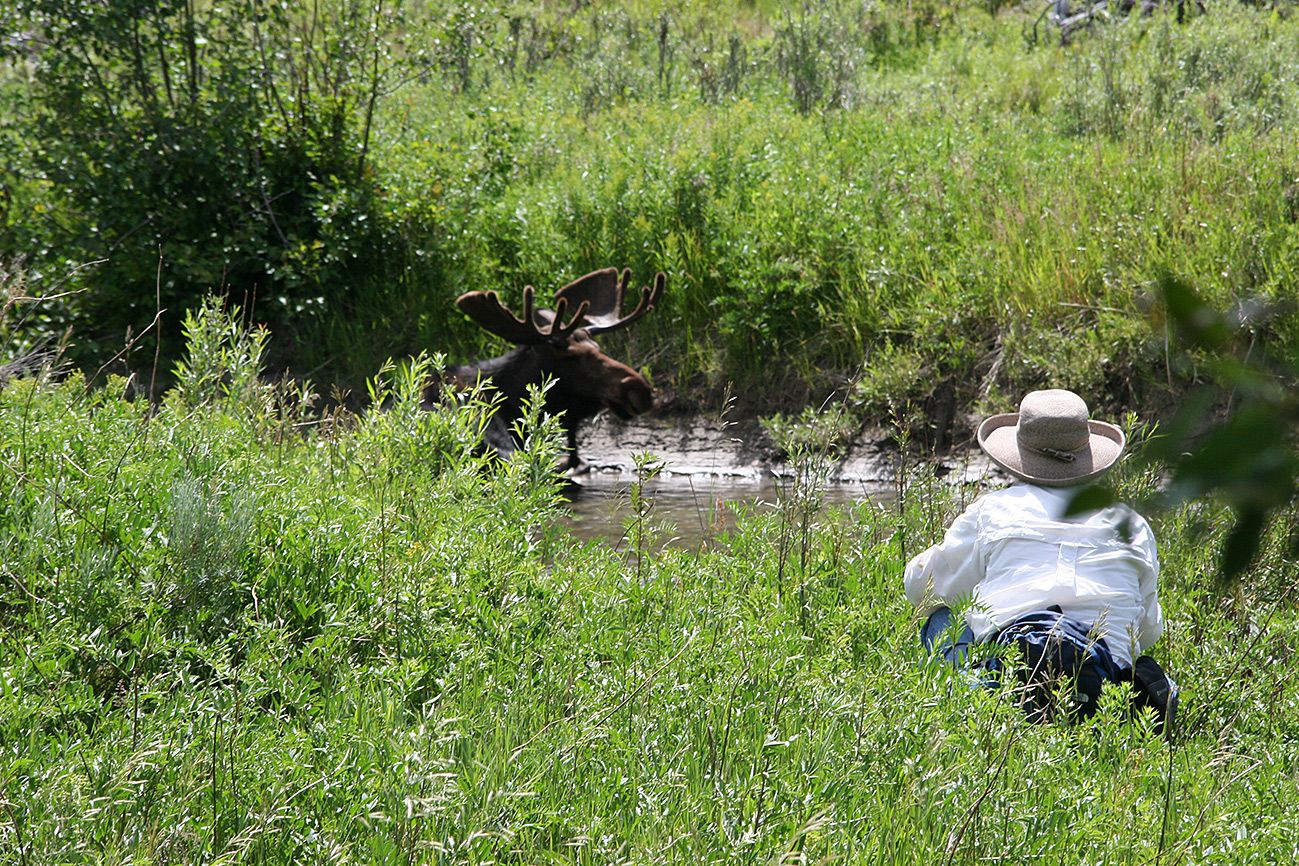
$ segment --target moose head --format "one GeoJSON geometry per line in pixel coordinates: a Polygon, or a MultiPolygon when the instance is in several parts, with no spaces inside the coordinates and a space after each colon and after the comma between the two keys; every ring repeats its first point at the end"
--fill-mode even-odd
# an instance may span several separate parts
{"type": "Polygon", "coordinates": [[[654,405],[654,390],[645,378],[629,366],[603,353],[592,337],[626,327],[650,312],[659,300],[665,287],[665,274],[657,273],[652,287],[641,287],[639,301],[630,313],[622,315],[623,298],[630,278],[630,269],[605,268],[583,276],[556,291],[553,310],[534,308],[534,288],[527,285],[523,291],[523,316],[517,317],[502,305],[495,291],[471,291],[457,298],[457,306],[484,329],[516,345],[508,354],[448,370],[450,379],[467,386],[487,379],[503,400],[485,436],[487,446],[507,455],[516,446],[510,429],[521,413],[528,387],[549,378],[554,382],[546,395],[544,409],[548,414],[559,415],[566,434],[568,453],[566,468],[578,467],[576,432],[579,424],[606,408],[624,420],[648,412],[654,405]]]}

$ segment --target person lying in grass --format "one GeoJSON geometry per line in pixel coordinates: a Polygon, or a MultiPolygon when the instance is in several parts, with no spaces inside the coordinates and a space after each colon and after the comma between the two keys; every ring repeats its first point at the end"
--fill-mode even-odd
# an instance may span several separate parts
{"type": "MultiPolygon", "coordinates": [[[[1073,679],[1071,715],[1084,718],[1093,714],[1103,682],[1135,682],[1138,704],[1154,706],[1160,721],[1170,723],[1177,691],[1152,659],[1143,655],[1160,637],[1164,625],[1158,594],[1159,563],[1154,535],[1145,519],[1124,503],[1073,515],[1066,513],[1077,490],[1111,470],[1124,450],[1126,437],[1117,425],[1090,419],[1084,399],[1068,390],[1043,390],[1026,394],[1017,413],[993,415],[981,423],[976,436],[981,449],[1019,482],[979,497],[950,525],[941,541],[908,561],[903,584],[909,601],[928,616],[921,630],[921,643],[959,668],[965,666],[971,645],[986,642],[1020,649],[1023,661],[1017,671],[1026,712],[1035,722],[1051,719],[1054,683],[1063,674],[1073,679]],[[952,628],[952,607],[966,604],[963,629],[952,628]]],[[[995,683],[1004,663],[994,654],[981,664],[987,684],[995,683]]]]}

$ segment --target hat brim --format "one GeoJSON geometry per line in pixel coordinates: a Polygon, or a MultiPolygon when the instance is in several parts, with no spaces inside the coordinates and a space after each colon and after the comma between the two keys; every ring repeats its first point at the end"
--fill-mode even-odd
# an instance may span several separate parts
{"type": "Polygon", "coordinates": [[[1076,485],[1095,479],[1111,469],[1123,452],[1126,442],[1125,435],[1118,426],[1105,422],[1088,420],[1089,440],[1087,445],[1074,453],[1075,459],[1069,462],[1023,449],[1018,444],[1019,413],[1007,413],[992,416],[984,420],[977,431],[977,440],[980,447],[996,464],[1015,477],[1038,485],[1059,487],[1076,485]]]}

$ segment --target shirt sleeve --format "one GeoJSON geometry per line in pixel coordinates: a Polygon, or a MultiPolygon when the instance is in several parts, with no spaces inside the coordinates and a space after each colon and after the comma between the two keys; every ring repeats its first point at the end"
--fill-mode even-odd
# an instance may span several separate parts
{"type": "Polygon", "coordinates": [[[1137,516],[1135,520],[1134,545],[1141,554],[1143,562],[1143,568],[1140,580],[1140,589],[1142,597],[1142,618],[1138,625],[1136,639],[1138,651],[1143,652],[1153,645],[1163,633],[1163,617],[1158,595],[1158,580],[1160,567],[1154,534],[1143,518],[1137,516]]]}
{"type": "Polygon", "coordinates": [[[977,500],[950,525],[941,542],[918,554],[909,561],[904,571],[904,588],[908,599],[917,608],[928,610],[943,605],[951,606],[959,600],[969,597],[984,575],[984,563],[978,542],[978,504],[977,500]]]}

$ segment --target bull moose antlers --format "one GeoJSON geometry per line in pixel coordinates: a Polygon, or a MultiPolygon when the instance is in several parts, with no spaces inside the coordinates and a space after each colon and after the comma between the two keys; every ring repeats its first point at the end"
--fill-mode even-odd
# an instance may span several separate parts
{"type": "Polygon", "coordinates": [[[474,291],[463,294],[455,301],[458,307],[484,329],[518,345],[566,342],[574,331],[583,327],[592,335],[611,331],[627,326],[652,310],[661,296],[665,286],[665,275],[661,272],[655,276],[653,287],[643,285],[637,306],[626,316],[621,315],[623,296],[630,278],[630,269],[623,269],[620,278],[616,268],[611,267],[589,273],[557,290],[554,311],[534,308],[534,288],[529,285],[523,289],[524,310],[521,319],[504,307],[494,291],[474,291]],[[565,315],[571,307],[576,311],[566,323],[565,315]]]}

